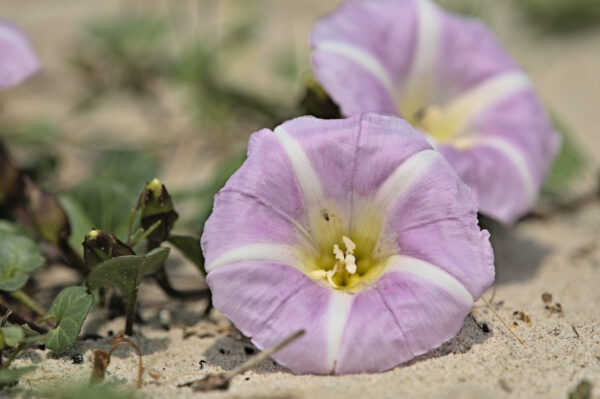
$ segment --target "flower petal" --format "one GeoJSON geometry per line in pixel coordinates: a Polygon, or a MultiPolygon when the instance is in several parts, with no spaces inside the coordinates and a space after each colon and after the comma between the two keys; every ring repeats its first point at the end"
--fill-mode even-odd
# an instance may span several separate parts
{"type": "Polygon", "coordinates": [[[23,33],[7,22],[0,22],[0,89],[8,88],[18,84],[39,70],[40,66],[36,56],[34,54],[29,41],[23,33]]]}
{"type": "Polygon", "coordinates": [[[280,307],[288,299],[311,283],[310,279],[303,273],[290,266],[272,262],[256,261],[242,261],[208,272],[207,281],[213,296],[213,302],[220,312],[236,322],[236,326],[247,336],[252,336],[258,333],[266,322],[280,307]]]}
{"type": "Polygon", "coordinates": [[[313,57],[314,70],[319,80],[342,108],[344,115],[350,115],[366,110],[374,110],[396,114],[397,109],[393,99],[394,95],[394,86],[408,74],[414,47],[416,31],[415,22],[415,7],[408,2],[388,1],[375,2],[371,1],[348,1],[335,12],[320,20],[313,29],[311,41],[314,50],[313,57]]]}
{"type": "MultiPolygon", "coordinates": [[[[390,271],[383,275],[378,281],[376,288],[381,294],[403,333],[403,337],[414,357],[437,347],[451,338],[458,332],[463,323],[464,317],[471,311],[473,304],[473,299],[465,296],[466,290],[462,294],[443,279],[428,277],[422,271],[427,263],[407,257],[400,257],[392,268],[397,267],[400,271],[390,271]]],[[[453,279],[435,266],[430,265],[429,268],[436,269],[448,278],[453,279]]]]}
{"type": "Polygon", "coordinates": [[[214,261],[229,251],[241,246],[259,243],[278,244],[293,244],[307,241],[307,234],[301,224],[305,213],[304,200],[298,187],[292,167],[283,148],[273,132],[263,131],[254,134],[249,156],[242,167],[233,175],[215,199],[214,211],[206,222],[205,230],[210,230],[212,234],[203,236],[202,243],[208,270],[214,261]]]}
{"type": "Polygon", "coordinates": [[[335,374],[350,374],[370,372],[378,372],[386,370],[414,357],[404,338],[403,333],[391,311],[378,290],[374,288],[370,288],[355,295],[345,328],[335,369],[335,374]]]}
{"type": "Polygon", "coordinates": [[[458,95],[473,88],[498,75],[510,71],[517,70],[517,66],[486,26],[480,21],[445,12],[440,10],[442,15],[441,20],[440,39],[440,54],[437,65],[435,78],[438,86],[436,98],[438,103],[444,104],[452,100],[458,95]]]}
{"type": "Polygon", "coordinates": [[[476,215],[477,209],[470,190],[460,180],[440,154],[432,152],[434,156],[429,157],[429,161],[411,181],[398,193],[385,218],[386,222],[381,238],[380,246],[385,246],[391,239],[398,253],[409,255],[436,265],[460,281],[471,293],[474,298],[478,298],[490,286],[494,279],[493,258],[492,250],[488,240],[489,234],[478,227],[476,215]]]}
{"type": "Polygon", "coordinates": [[[560,146],[560,136],[553,128],[534,92],[530,90],[523,90],[487,109],[470,122],[467,129],[478,134],[465,137],[458,145],[442,145],[438,148],[446,157],[462,179],[472,188],[481,212],[507,224],[512,223],[530,209],[534,203],[552,162],[560,146]]]}
{"type": "Polygon", "coordinates": [[[484,24],[476,20],[448,13],[428,0],[379,0],[365,1],[351,0],[316,25],[313,31],[313,62],[316,76],[346,115],[370,111],[399,113],[416,123],[421,121],[419,113],[431,106],[438,116],[427,119],[427,132],[439,141],[441,150],[473,190],[483,212],[506,223],[513,222],[532,206],[559,146],[560,142],[531,87],[530,82],[484,24]],[[491,170],[492,164],[485,156],[493,152],[494,162],[502,158],[501,165],[509,165],[507,174],[491,170]],[[397,103],[398,110],[393,109],[390,98],[397,103]],[[354,66],[339,63],[342,58],[354,66]]]}

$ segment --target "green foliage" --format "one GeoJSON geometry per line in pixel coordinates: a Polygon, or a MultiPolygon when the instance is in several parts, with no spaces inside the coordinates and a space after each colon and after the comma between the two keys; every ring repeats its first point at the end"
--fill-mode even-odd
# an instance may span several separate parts
{"type": "Polygon", "coordinates": [[[16,368],[0,369],[0,387],[13,384],[18,381],[18,379],[27,374],[35,370],[37,368],[34,366],[26,366],[28,367],[16,368]]]}
{"type": "Polygon", "coordinates": [[[88,32],[90,40],[103,49],[107,55],[109,55],[115,59],[126,62],[136,62],[135,58],[147,56],[149,52],[158,51],[155,47],[159,41],[161,41],[166,31],[166,23],[159,19],[150,16],[134,15],[120,15],[116,17],[98,20],[89,25],[88,32]]]}
{"type": "Polygon", "coordinates": [[[98,178],[90,178],[72,188],[62,200],[73,227],[73,234],[78,242],[75,248],[79,247],[86,233],[92,228],[100,229],[114,234],[118,237],[126,237],[128,232],[128,226],[130,211],[135,205],[135,197],[132,198],[130,189],[122,184],[115,181],[98,178]]]}
{"type": "Polygon", "coordinates": [[[600,21],[600,0],[516,0],[515,3],[519,5],[533,22],[542,27],[551,30],[559,30],[576,29],[588,26],[597,26],[600,21]]]}
{"type": "Polygon", "coordinates": [[[10,129],[2,134],[11,145],[36,146],[41,146],[49,144],[54,138],[57,132],[56,126],[48,120],[40,119],[35,119],[35,120],[21,124],[16,129],[10,129]]]}
{"type": "Polygon", "coordinates": [[[13,348],[22,349],[42,341],[45,337],[30,328],[26,325],[21,326],[0,327],[0,350],[7,348],[13,348]]]}
{"type": "Polygon", "coordinates": [[[158,165],[152,158],[138,151],[130,150],[125,151],[118,151],[110,152],[103,156],[96,164],[94,171],[94,175],[98,178],[108,181],[117,182],[129,189],[131,193],[132,197],[136,197],[144,186],[144,183],[153,179],[158,173],[158,165]]]}
{"type": "Polygon", "coordinates": [[[153,274],[159,270],[164,264],[169,254],[170,249],[166,247],[160,247],[151,251],[144,255],[134,256],[125,256],[109,259],[95,266],[91,271],[86,280],[87,287],[91,290],[101,287],[108,286],[119,288],[124,294],[129,295],[137,288],[144,276],[153,274]]]}
{"type": "Polygon", "coordinates": [[[561,135],[562,139],[562,146],[553,164],[548,177],[542,189],[542,195],[549,197],[558,197],[566,190],[572,181],[581,170],[585,163],[584,157],[576,147],[570,138],[568,130],[563,123],[558,120],[556,116],[553,116],[554,124],[561,135]]]}
{"type": "Polygon", "coordinates": [[[0,349],[4,349],[6,347],[16,348],[24,339],[25,335],[24,330],[20,327],[0,327],[0,349]]]}
{"type": "Polygon", "coordinates": [[[212,211],[214,201],[214,197],[225,184],[228,180],[240,167],[246,159],[246,152],[235,155],[229,158],[220,165],[210,182],[203,187],[200,191],[193,194],[197,202],[197,206],[198,210],[195,224],[202,226],[212,211]]]}
{"type": "Polygon", "coordinates": [[[204,258],[200,243],[200,239],[198,237],[181,235],[171,235],[168,237],[168,241],[181,251],[185,256],[195,264],[204,277],[207,274],[204,267],[204,258]]]}
{"type": "Polygon", "coordinates": [[[277,57],[276,62],[274,66],[274,73],[282,79],[291,83],[295,83],[300,75],[300,71],[298,63],[296,59],[294,51],[291,49],[286,49],[277,57]]]}
{"type": "Polygon", "coordinates": [[[59,202],[67,214],[71,227],[71,233],[68,241],[70,246],[75,250],[81,254],[83,251],[81,245],[85,235],[95,224],[85,212],[82,203],[80,206],[79,202],[67,194],[58,197],[59,202]]]}
{"type": "Polygon", "coordinates": [[[26,236],[12,234],[6,231],[0,230],[0,260],[0,290],[12,292],[18,290],[25,284],[29,277],[30,273],[40,267],[44,264],[44,260],[36,243],[26,236]]]}
{"type": "Polygon", "coordinates": [[[0,219],[0,232],[5,232],[10,234],[13,235],[25,236],[26,237],[31,238],[31,236],[27,230],[22,226],[18,224],[5,220],[0,219]]]}
{"type": "Polygon", "coordinates": [[[71,387],[66,388],[64,391],[54,393],[50,398],[59,399],[79,399],[83,398],[88,399],[133,399],[137,397],[131,392],[120,392],[116,390],[109,384],[101,384],[97,385],[84,385],[75,388],[71,387]]]}
{"type": "Polygon", "coordinates": [[[573,391],[569,392],[568,399],[590,399],[592,392],[592,385],[590,381],[586,379],[582,379],[574,389],[573,391]]]}
{"type": "Polygon", "coordinates": [[[481,18],[483,13],[483,0],[435,0],[438,4],[446,9],[456,13],[471,17],[477,17],[481,18]]]}
{"type": "Polygon", "coordinates": [[[77,286],[64,288],[54,300],[47,314],[41,321],[55,319],[58,321],[57,327],[47,333],[46,346],[50,349],[57,353],[61,353],[73,346],[81,329],[81,327],[93,303],[93,296],[85,287],[77,286]]]}

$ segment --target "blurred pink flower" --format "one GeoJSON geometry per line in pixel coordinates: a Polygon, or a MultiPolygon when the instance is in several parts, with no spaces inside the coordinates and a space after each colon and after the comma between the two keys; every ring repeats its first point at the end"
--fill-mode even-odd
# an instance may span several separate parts
{"type": "Polygon", "coordinates": [[[265,129],[253,134],[249,144],[248,159],[216,196],[213,212],[205,226],[202,243],[214,305],[261,349],[272,345],[301,328],[307,331],[301,339],[272,357],[297,373],[336,374],[374,372],[386,370],[440,345],[458,332],[474,303],[494,280],[493,256],[488,231],[481,231],[477,224],[476,209],[470,190],[458,177],[441,154],[433,150],[422,135],[401,118],[372,113],[341,120],[323,120],[305,116],[286,122],[272,131],[265,129]]]}
{"type": "Polygon", "coordinates": [[[38,60],[33,51],[28,40],[24,34],[12,25],[6,22],[0,21],[0,89],[4,89],[17,85],[38,71],[40,67],[38,60]]]}
{"type": "Polygon", "coordinates": [[[377,111],[401,115],[426,134],[431,143],[443,154],[465,183],[472,188],[481,212],[506,223],[511,223],[528,211],[534,204],[541,186],[560,144],[559,136],[554,130],[526,75],[519,69],[484,25],[475,20],[448,13],[428,0],[351,0],[317,23],[312,33],[313,63],[316,76],[346,116],[365,111],[377,111]]]}

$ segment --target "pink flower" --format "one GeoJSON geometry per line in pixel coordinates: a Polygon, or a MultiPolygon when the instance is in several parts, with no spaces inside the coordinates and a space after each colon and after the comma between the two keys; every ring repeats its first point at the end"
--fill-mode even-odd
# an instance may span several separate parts
{"type": "Polygon", "coordinates": [[[4,89],[17,85],[38,71],[40,67],[39,63],[25,35],[9,23],[0,21],[0,89],[4,89]]]}
{"type": "Polygon", "coordinates": [[[202,243],[214,305],[261,349],[272,345],[299,329],[307,330],[302,338],[274,356],[275,360],[298,373],[335,374],[374,372],[386,370],[438,346],[456,334],[474,303],[491,284],[494,277],[493,258],[488,232],[477,227],[476,208],[469,189],[457,176],[440,153],[432,149],[423,136],[401,118],[370,113],[343,120],[323,120],[305,116],[286,122],[272,131],[265,129],[253,134],[250,140],[247,160],[216,196],[213,212],[205,226],[202,243]]]}
{"type": "Polygon", "coordinates": [[[481,212],[506,223],[511,223],[528,211],[534,204],[541,186],[560,144],[560,138],[554,130],[527,77],[506,53],[484,25],[477,21],[446,12],[428,0],[351,0],[317,23],[312,33],[314,71],[318,79],[347,116],[366,111],[377,111],[401,115],[427,135],[428,139],[446,158],[462,179],[473,191],[481,212]]]}

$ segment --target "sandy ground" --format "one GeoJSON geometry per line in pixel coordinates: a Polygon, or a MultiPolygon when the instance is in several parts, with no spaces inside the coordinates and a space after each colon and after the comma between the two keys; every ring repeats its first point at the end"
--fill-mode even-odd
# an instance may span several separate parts
{"type": "MultiPolygon", "coordinates": [[[[596,387],[592,398],[600,398],[600,217],[600,202],[586,204],[570,212],[557,212],[543,219],[528,219],[509,229],[486,220],[481,223],[491,231],[496,257],[497,277],[493,289],[486,293],[501,314],[526,343],[527,347],[522,347],[479,301],[458,335],[440,348],[385,373],[353,376],[296,376],[268,360],[241,376],[236,377],[227,392],[213,392],[204,396],[224,398],[402,397],[421,398],[566,398],[570,390],[585,377],[596,387]],[[547,291],[563,308],[562,314],[548,312],[541,298],[547,291]],[[530,323],[520,320],[514,311],[522,311],[530,317],[530,323]],[[488,324],[490,332],[485,333],[475,322],[488,324]]],[[[596,72],[600,69],[600,31],[594,30],[559,36],[548,36],[529,28],[523,18],[496,2],[485,13],[499,37],[530,74],[543,99],[570,128],[575,142],[587,156],[587,164],[569,198],[590,191],[596,180],[599,166],[600,82],[596,72]]],[[[136,339],[143,349],[145,371],[142,396],[156,398],[191,397],[195,395],[189,388],[177,388],[178,384],[215,372],[231,369],[249,357],[253,347],[233,330],[224,333],[217,327],[227,325],[227,321],[215,314],[212,320],[200,320],[203,303],[178,304],[164,301],[150,283],[141,288],[147,322],[136,339]],[[172,310],[172,327],[168,332],[158,324],[157,311],[162,308],[172,310]],[[184,326],[195,326],[202,333],[184,338],[184,326]],[[149,377],[148,371],[153,371],[156,379],[149,377]]],[[[47,36],[37,35],[33,39],[49,71],[34,80],[37,90],[25,87],[13,90],[14,103],[7,106],[6,112],[17,114],[24,112],[24,103],[41,109],[49,115],[60,115],[65,112],[60,103],[46,100],[40,91],[56,88],[55,78],[67,72],[61,68],[60,55],[76,28],[59,22],[74,21],[90,14],[89,3],[65,0],[65,14],[55,9],[43,15],[32,12],[40,2],[1,2],[1,12],[26,28],[41,31],[55,25],[47,36]]],[[[261,17],[267,21],[261,35],[265,40],[245,65],[256,72],[256,79],[242,79],[239,64],[228,71],[232,78],[258,90],[266,90],[264,59],[284,42],[292,42],[300,59],[306,58],[305,38],[314,20],[337,3],[259,1],[261,17]],[[267,41],[273,31],[282,33],[267,41]]],[[[101,340],[77,343],[72,350],[60,357],[38,350],[28,350],[15,361],[16,367],[35,363],[39,368],[2,396],[26,396],[28,390],[48,392],[78,381],[86,383],[90,376],[92,350],[110,348],[101,340]],[[75,353],[83,354],[84,363],[76,365],[69,359],[75,353]]],[[[112,359],[107,379],[123,389],[134,389],[138,357],[127,349],[119,349],[112,359]]],[[[122,329],[123,319],[97,324],[93,316],[85,330],[102,334],[122,329]]],[[[143,129],[142,121],[122,115],[101,123],[143,129]]],[[[94,7],[107,12],[116,7],[118,2],[108,1],[94,7]]],[[[191,176],[177,176],[180,182],[195,178],[193,161],[186,169],[191,176]]],[[[275,84],[268,89],[284,97],[288,87],[275,84]]],[[[57,97],[70,95],[76,89],[66,86],[56,92],[57,97]]],[[[233,1],[220,13],[234,13],[233,1]]],[[[85,121],[76,121],[72,126],[83,126],[85,121]]]]}

